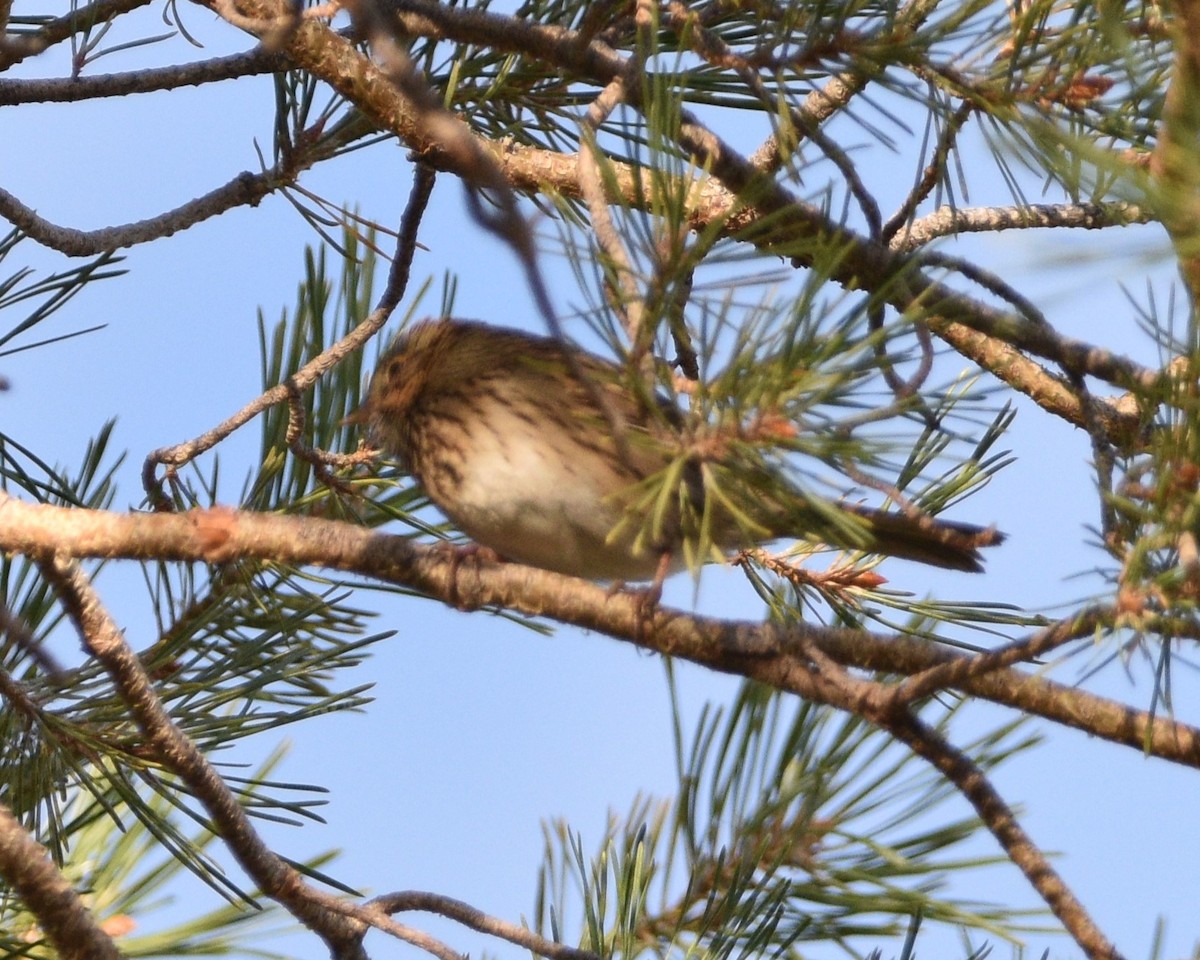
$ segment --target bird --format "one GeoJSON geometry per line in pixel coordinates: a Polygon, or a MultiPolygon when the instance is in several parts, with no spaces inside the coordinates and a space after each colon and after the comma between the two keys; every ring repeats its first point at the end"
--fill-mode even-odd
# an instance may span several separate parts
{"type": "Polygon", "coordinates": [[[432,502],[468,536],[503,559],[585,579],[623,583],[654,580],[696,562],[698,539],[724,555],[785,537],[889,555],[952,570],[981,571],[979,548],[1002,542],[997,529],[824,498],[788,486],[762,463],[718,463],[731,474],[750,478],[738,487],[745,502],[732,505],[706,488],[703,455],[689,449],[681,430],[682,412],[668,399],[632,388],[629,375],[619,364],[552,337],[472,320],[442,317],[421,321],[401,333],[380,358],[362,406],[348,419],[367,426],[368,439],[416,478],[432,502]],[[669,478],[677,478],[665,497],[662,492],[669,478]]]}

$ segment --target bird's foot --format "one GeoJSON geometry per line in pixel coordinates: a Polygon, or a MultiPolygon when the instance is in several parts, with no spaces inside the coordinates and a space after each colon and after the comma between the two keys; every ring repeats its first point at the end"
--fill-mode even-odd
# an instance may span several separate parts
{"type": "Polygon", "coordinates": [[[443,541],[433,546],[433,550],[440,554],[449,564],[446,602],[458,610],[468,612],[479,609],[479,604],[464,601],[459,590],[458,579],[460,570],[464,563],[472,563],[478,570],[485,564],[506,562],[494,549],[474,543],[458,545],[443,541]]]}
{"type": "Polygon", "coordinates": [[[664,582],[672,567],[672,553],[664,552],[660,557],[654,578],[647,587],[630,587],[623,581],[614,582],[609,588],[608,593],[610,597],[623,592],[635,600],[636,606],[633,638],[635,642],[642,643],[646,638],[657,614],[662,595],[664,582]]]}

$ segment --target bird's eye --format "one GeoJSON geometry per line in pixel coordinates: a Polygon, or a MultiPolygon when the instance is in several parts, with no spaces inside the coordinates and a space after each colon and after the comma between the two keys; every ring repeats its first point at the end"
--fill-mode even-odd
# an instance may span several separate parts
{"type": "Polygon", "coordinates": [[[387,372],[390,379],[398,379],[403,366],[402,361],[398,359],[394,359],[388,364],[387,372]]]}

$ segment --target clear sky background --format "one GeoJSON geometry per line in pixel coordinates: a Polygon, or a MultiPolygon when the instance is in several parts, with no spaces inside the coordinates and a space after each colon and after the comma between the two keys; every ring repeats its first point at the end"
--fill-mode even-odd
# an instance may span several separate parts
{"type": "MultiPolygon", "coordinates": [[[[543,818],[565,817],[593,851],[609,810],[626,811],[639,792],[663,796],[674,789],[668,702],[662,662],[615,641],[565,628],[546,638],[486,614],[461,614],[426,601],[379,598],[378,628],[398,630],[347,683],[373,681],[375,701],[364,713],[330,717],[290,729],[292,749],[280,777],[330,786],[325,826],[266,830],[279,851],[297,859],[334,846],[345,851],[331,872],[365,890],[423,889],[449,894],[509,920],[532,915],[543,818]]],[[[3,430],[52,460],[73,465],[105,419],[118,418],[115,445],[129,450],[116,507],[136,507],[142,496],[137,472],[148,450],[195,437],[259,393],[258,308],[271,320],[293,305],[306,246],[319,240],[284,198],[274,197],[126,254],[127,276],[92,286],[39,331],[43,336],[106,323],[99,333],[0,359],[12,389],[0,399],[3,430]]],[[[1197,774],[1069,731],[1052,729],[1045,745],[1002,767],[995,777],[1003,796],[1021,805],[1027,830],[1044,849],[1062,852],[1056,864],[1099,923],[1129,957],[1147,957],[1157,917],[1168,917],[1165,958],[1192,953],[1200,888],[1200,830],[1196,825],[1197,774]]],[[[253,137],[269,155],[274,95],[266,79],[94,103],[0,110],[0,184],[56,224],[88,229],[150,217],[257,167],[253,137]]],[[[1005,443],[1019,459],[954,516],[1001,526],[1011,539],[989,555],[986,575],[973,578],[890,561],[883,570],[895,587],[937,596],[1005,601],[1054,615],[1052,605],[1091,593],[1097,581],[1070,578],[1104,561],[1080,534],[1096,517],[1087,438],[1025,405],[1005,443]]],[[[1132,228],[1101,233],[1027,232],[954,241],[946,249],[977,260],[1024,291],[1066,332],[1118,347],[1148,365],[1159,361],[1127,298],[1165,300],[1173,275],[1160,230],[1132,228]]],[[[468,221],[457,182],[442,176],[423,228],[410,291],[430,276],[436,284],[418,313],[436,311],[444,272],[458,274],[458,315],[538,328],[526,289],[508,250],[468,221]]],[[[305,175],[305,188],[395,226],[412,183],[403,148],[382,144],[305,175]]],[[[153,621],[136,571],[110,569],[99,587],[136,648],[153,640],[153,621]]],[[[753,617],[760,608],[734,576],[708,572],[697,603],[706,612],[753,617]]],[[[962,895],[1034,907],[1039,903],[1014,867],[971,876],[962,895]]],[[[1147,707],[1152,689],[1151,671],[1135,658],[1127,674],[1111,666],[1087,688],[1147,707]]],[[[258,436],[253,424],[218,448],[230,500],[256,462],[258,436]]],[[[681,686],[693,717],[704,701],[729,702],[736,682],[683,665],[681,686]]],[[[517,958],[517,949],[420,916],[409,919],[465,951],[517,958]]],[[[211,45],[200,57],[246,47],[244,39],[202,10],[187,8],[187,25],[211,45]]],[[[1006,203],[1010,198],[976,140],[970,204],[1006,203]]],[[[103,59],[94,71],[116,71],[187,55],[176,42],[103,59]]],[[[1197,722],[1195,675],[1176,659],[1175,706],[1181,719],[1197,722]]],[[[1,272],[25,262],[47,272],[70,264],[27,241],[1,272]]],[[[551,292],[562,311],[579,300],[568,274],[550,263],[551,292]]],[[[1075,955],[1066,939],[1034,935],[1030,954],[1075,955]]],[[[1005,714],[983,706],[969,711],[963,729],[995,725],[1005,714]]],[[[666,602],[691,606],[692,586],[683,577],[670,585],[666,602]]],[[[64,62],[58,57],[33,62],[19,76],[55,75],[64,62]]],[[[264,738],[226,758],[253,762],[273,745],[264,738]]],[[[411,955],[412,949],[374,941],[378,957],[411,955]]],[[[921,955],[946,955],[945,940],[921,942],[921,955]]],[[[315,938],[296,939],[297,955],[319,955],[315,938]]],[[[191,903],[213,895],[200,886],[180,891],[191,903]]],[[[156,11],[141,19],[147,34],[161,30],[156,11]]],[[[1085,655],[1058,675],[1067,681],[1089,660],[1085,655]]],[[[985,834],[974,851],[997,852],[985,834]]]]}

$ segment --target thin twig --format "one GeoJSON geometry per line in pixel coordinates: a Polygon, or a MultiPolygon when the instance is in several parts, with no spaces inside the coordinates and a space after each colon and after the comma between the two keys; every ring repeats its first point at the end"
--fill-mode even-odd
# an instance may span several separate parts
{"type": "MultiPolygon", "coordinates": [[[[228,183],[175,209],[138,222],[88,231],[58,226],[43,218],[8,191],[0,189],[0,214],[40,243],[71,256],[88,256],[151,241],[180,231],[239,206],[256,205],[266,196],[293,184],[302,172],[335,153],[336,143],[323,142],[316,129],[299,132],[288,150],[282,152],[278,163],[262,173],[243,172],[228,183]]],[[[353,137],[355,129],[352,125],[343,135],[353,137]]]]}
{"type": "Polygon", "coordinates": [[[581,122],[582,134],[577,158],[580,189],[587,207],[596,241],[605,258],[614,280],[610,300],[634,349],[643,342],[644,301],[629,257],[609,210],[607,194],[602,182],[596,133],[615,108],[625,99],[627,85],[640,82],[636,59],[630,59],[629,71],[613,79],[589,105],[581,122]]]}
{"type": "Polygon", "coordinates": [[[291,63],[281,54],[261,48],[225,57],[167,67],[75,78],[15,79],[0,80],[0,107],[36,103],[66,103],[162,91],[284,71],[291,63]]]}
{"type": "Polygon", "coordinates": [[[13,646],[24,653],[31,659],[49,676],[54,679],[61,679],[63,675],[62,667],[33,634],[27,625],[10,610],[6,604],[0,603],[0,633],[7,633],[13,646]]]}
{"type": "Polygon", "coordinates": [[[172,210],[138,222],[86,231],[57,225],[42,217],[12,194],[0,187],[0,215],[38,242],[69,256],[89,256],[152,241],[181,231],[236,207],[257,205],[267,195],[285,185],[281,168],[277,167],[261,175],[243,171],[226,184],[172,210]]]}
{"type": "Polygon", "coordinates": [[[916,220],[907,229],[890,238],[890,246],[899,253],[917,249],[941,237],[976,232],[999,232],[1024,229],[1068,228],[1073,229],[1105,229],[1117,226],[1148,223],[1154,218],[1148,209],[1123,200],[1103,203],[1033,204],[1009,207],[961,208],[946,206],[916,220]]]}
{"type": "Polygon", "coordinates": [[[428,933],[394,921],[385,913],[368,904],[354,906],[350,914],[379,930],[428,953],[439,960],[470,960],[469,956],[457,951],[428,933]]]}
{"type": "Polygon", "coordinates": [[[1031,301],[1000,276],[964,258],[948,255],[938,251],[923,251],[916,257],[923,266],[934,267],[958,273],[1010,304],[1026,322],[1052,330],[1051,326],[1042,311],[1031,301]]]}
{"type": "Polygon", "coordinates": [[[1065,644],[1111,624],[1116,613],[1109,607],[1093,607],[1053,624],[1026,637],[994,649],[953,662],[940,664],[908,677],[890,690],[890,698],[897,704],[911,703],[948,688],[962,688],[968,679],[1006,668],[1022,662],[1029,662],[1065,644]]]}
{"type": "Polygon", "coordinates": [[[327,348],[299,369],[284,382],[268,390],[221,423],[190,441],[152,451],[145,460],[142,471],[143,486],[152,505],[159,509],[171,509],[172,500],[163,492],[156,468],[161,464],[175,469],[210,449],[267,408],[305,390],[346,356],[360,348],[386,324],[407,286],[421,221],[431,193],[435,176],[432,170],[419,164],[414,171],[414,184],[401,224],[386,288],[375,309],[341,340],[327,348]]]}
{"type": "Polygon", "coordinates": [[[312,465],[315,477],[318,482],[343,494],[353,495],[352,487],[338,478],[332,471],[349,469],[378,460],[378,451],[362,449],[350,454],[335,453],[310,446],[304,442],[306,419],[302,395],[293,388],[288,379],[284,384],[289,387],[287,396],[288,422],[285,433],[285,444],[294,455],[312,465]]]}
{"type": "MultiPolygon", "coordinates": [[[[921,177],[897,210],[883,226],[882,239],[891,246],[896,247],[895,236],[905,227],[911,227],[917,208],[941,180],[942,174],[961,130],[976,108],[974,103],[968,100],[964,102],[951,114],[942,130],[930,161],[925,167],[921,177]]],[[[907,238],[910,232],[906,230],[902,237],[907,238]]]]}
{"type": "MultiPolygon", "coordinates": [[[[868,304],[868,326],[875,338],[873,350],[884,378],[897,403],[903,403],[917,396],[932,371],[934,350],[928,325],[919,319],[913,321],[912,326],[921,354],[921,358],[916,370],[906,380],[897,373],[888,350],[888,340],[883,336],[886,308],[880,301],[868,304]]],[[[924,409],[923,402],[921,411],[928,423],[933,420],[932,414],[924,409]]]]}
{"type": "Polygon", "coordinates": [[[406,911],[420,911],[431,912],[454,920],[476,931],[503,939],[549,960],[602,960],[597,954],[548,940],[525,927],[491,916],[464,902],[450,897],[423,891],[403,891],[381,895],[367,902],[364,906],[389,914],[406,911]]]}
{"type": "Polygon", "coordinates": [[[92,3],[75,8],[69,13],[41,24],[36,29],[25,34],[8,34],[0,38],[0,71],[3,71],[29,57],[35,56],[77,34],[90,30],[98,24],[111,21],[118,16],[149,4],[151,0],[97,0],[92,3]]]}

